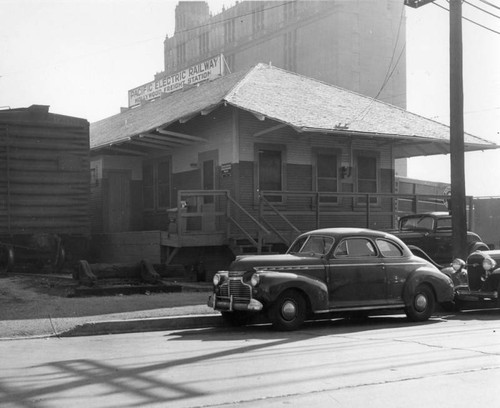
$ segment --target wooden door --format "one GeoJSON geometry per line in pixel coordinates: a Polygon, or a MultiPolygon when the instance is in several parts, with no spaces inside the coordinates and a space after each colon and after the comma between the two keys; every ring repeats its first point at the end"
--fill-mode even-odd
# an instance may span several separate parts
{"type": "Polygon", "coordinates": [[[108,184],[107,182],[107,194],[105,217],[106,232],[122,232],[130,230],[130,173],[126,171],[111,171],[107,173],[108,184]]]}

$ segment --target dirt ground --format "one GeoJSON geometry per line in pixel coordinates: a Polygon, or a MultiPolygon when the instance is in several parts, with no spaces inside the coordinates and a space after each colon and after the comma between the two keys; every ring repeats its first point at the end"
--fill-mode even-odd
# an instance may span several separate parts
{"type": "Polygon", "coordinates": [[[169,314],[189,313],[189,307],[193,308],[192,314],[214,312],[206,306],[208,295],[208,291],[185,291],[177,293],[151,293],[147,292],[142,294],[86,297],[70,297],[78,283],[69,276],[26,274],[17,274],[15,275],[0,275],[0,321],[51,318],[69,318],[92,317],[128,314],[132,317],[154,317],[169,314]],[[166,312],[165,308],[172,309],[166,312]]]}

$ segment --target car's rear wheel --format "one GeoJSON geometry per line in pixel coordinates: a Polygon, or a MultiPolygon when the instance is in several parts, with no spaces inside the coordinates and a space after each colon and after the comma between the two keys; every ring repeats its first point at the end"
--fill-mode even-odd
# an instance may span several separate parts
{"type": "Polygon", "coordinates": [[[427,285],[419,285],[416,289],[411,300],[411,303],[406,307],[405,311],[409,319],[413,321],[418,322],[424,321],[429,319],[435,309],[435,299],[434,294],[431,288],[427,285]]]}
{"type": "Polygon", "coordinates": [[[298,329],[303,323],[306,317],[306,300],[302,294],[295,290],[287,290],[279,296],[270,309],[270,317],[274,328],[278,330],[289,331],[298,329]]]}

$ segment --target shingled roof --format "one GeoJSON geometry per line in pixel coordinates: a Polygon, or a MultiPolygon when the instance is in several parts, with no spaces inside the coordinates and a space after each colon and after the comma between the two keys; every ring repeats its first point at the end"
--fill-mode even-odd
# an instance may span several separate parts
{"type": "MultiPolygon", "coordinates": [[[[383,102],[319,81],[264,64],[259,64],[249,70],[228,75],[194,88],[172,93],[165,97],[91,124],[90,131],[91,149],[95,150],[113,145],[118,145],[155,131],[179,120],[185,120],[212,109],[224,103],[294,128],[298,132],[317,132],[345,136],[390,139],[393,144],[395,157],[405,157],[449,153],[449,127],[445,125],[383,102]]],[[[465,151],[481,150],[499,148],[493,142],[465,133],[465,151]]]]}

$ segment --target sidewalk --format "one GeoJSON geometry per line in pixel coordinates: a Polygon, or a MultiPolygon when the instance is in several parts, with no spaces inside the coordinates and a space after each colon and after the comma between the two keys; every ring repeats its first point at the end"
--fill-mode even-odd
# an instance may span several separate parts
{"type": "Polygon", "coordinates": [[[0,340],[7,340],[30,337],[74,336],[191,328],[223,325],[220,315],[206,305],[211,289],[211,283],[171,282],[175,287],[171,293],[156,293],[149,291],[140,294],[81,297],[67,297],[74,292],[76,283],[71,277],[50,275],[18,274],[0,277],[0,340]]]}

